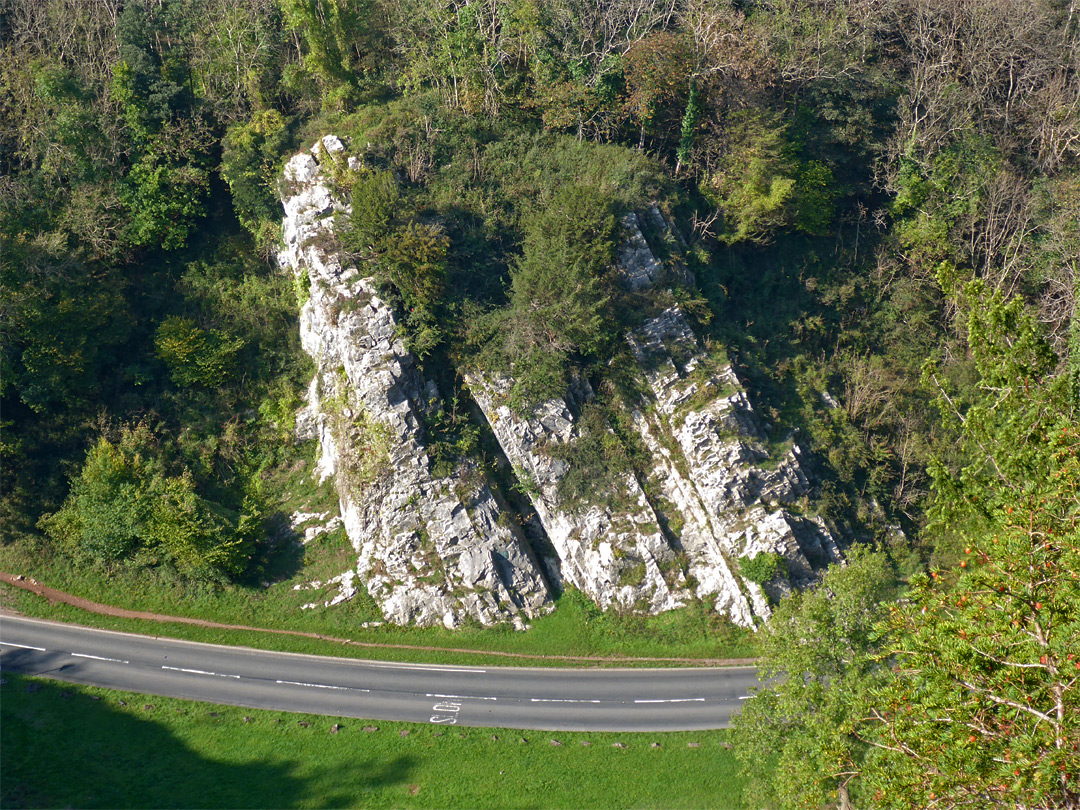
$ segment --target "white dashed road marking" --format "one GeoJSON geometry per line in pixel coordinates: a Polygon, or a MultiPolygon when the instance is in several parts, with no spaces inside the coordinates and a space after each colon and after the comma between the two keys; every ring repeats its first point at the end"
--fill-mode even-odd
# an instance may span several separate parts
{"type": "Polygon", "coordinates": [[[14,647],[22,649],[26,649],[45,652],[47,649],[38,647],[13,643],[0,642],[0,646],[5,646],[14,647]]]}
{"type": "Polygon", "coordinates": [[[275,683],[279,684],[303,686],[304,687],[329,689],[351,691],[358,691],[367,693],[371,690],[361,688],[302,682],[296,682],[285,680],[276,680],[275,683]]]}
{"type": "Polygon", "coordinates": [[[93,655],[76,653],[70,653],[70,656],[91,659],[126,664],[130,664],[130,661],[93,655]]]}
{"type": "Polygon", "coordinates": [[[241,675],[225,674],[194,669],[180,668],[162,665],[161,669],[166,670],[177,671],[192,674],[197,674],[220,677],[224,677],[236,679],[240,679],[241,675]]]}
{"type": "Polygon", "coordinates": [[[572,699],[544,699],[532,698],[530,702],[540,702],[563,703],[588,703],[597,704],[601,702],[600,700],[572,699]]]}
{"type": "Polygon", "coordinates": [[[669,703],[695,702],[705,702],[705,698],[687,698],[685,699],[655,699],[635,700],[634,703],[638,704],[669,703]]]}
{"type": "Polygon", "coordinates": [[[457,695],[434,693],[426,693],[426,697],[432,697],[450,699],[488,700],[493,701],[498,699],[495,697],[479,696],[457,695]]]}

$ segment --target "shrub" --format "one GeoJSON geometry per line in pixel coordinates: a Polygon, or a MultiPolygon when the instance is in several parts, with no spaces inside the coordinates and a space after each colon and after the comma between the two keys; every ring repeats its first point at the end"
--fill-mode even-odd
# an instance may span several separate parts
{"type": "Polygon", "coordinates": [[[173,381],[183,386],[219,387],[232,373],[235,366],[235,356],[245,343],[241,338],[232,337],[218,330],[203,330],[191,319],[171,315],[159,325],[155,335],[154,344],[157,356],[168,366],[173,381]]]}
{"type": "Polygon", "coordinates": [[[760,585],[772,580],[780,573],[784,558],[781,554],[769,552],[761,552],[753,557],[741,557],[739,561],[740,571],[746,580],[760,585]]]}

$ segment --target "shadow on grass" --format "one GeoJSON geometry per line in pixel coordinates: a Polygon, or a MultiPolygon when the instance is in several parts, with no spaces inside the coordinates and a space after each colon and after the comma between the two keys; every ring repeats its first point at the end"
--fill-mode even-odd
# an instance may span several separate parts
{"type": "Polygon", "coordinates": [[[289,515],[279,511],[268,516],[266,523],[266,539],[258,550],[255,562],[247,578],[249,586],[257,586],[263,583],[275,583],[290,580],[304,567],[305,548],[299,533],[292,528],[289,515]]]}
{"type": "Polygon", "coordinates": [[[5,673],[0,691],[0,808],[72,807],[239,808],[313,806],[344,806],[355,804],[357,795],[405,784],[417,764],[407,755],[372,762],[358,758],[347,766],[321,767],[314,748],[325,739],[289,720],[258,730],[244,726],[238,711],[143,696],[127,696],[129,706],[119,706],[113,693],[102,699],[78,687],[5,673]],[[209,758],[199,748],[229,753],[228,760],[209,758]],[[250,744],[255,736],[262,737],[261,744],[250,744]],[[232,728],[239,720],[244,731],[232,728]]]}

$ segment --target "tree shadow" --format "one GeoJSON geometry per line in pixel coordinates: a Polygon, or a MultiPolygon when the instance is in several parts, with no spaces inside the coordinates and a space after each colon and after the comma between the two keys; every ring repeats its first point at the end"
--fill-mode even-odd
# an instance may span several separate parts
{"type": "Polygon", "coordinates": [[[381,760],[350,758],[349,752],[363,753],[359,739],[313,733],[289,715],[285,721],[260,712],[257,718],[244,717],[245,710],[118,693],[101,694],[65,683],[36,680],[5,672],[0,690],[0,758],[0,808],[73,807],[240,808],[355,805],[362,795],[405,784],[417,764],[414,757],[402,754],[381,760]],[[330,765],[317,764],[328,739],[343,747],[343,757],[326,757],[330,765]],[[256,733],[269,740],[266,745],[243,744],[256,733]],[[228,752],[223,760],[198,749],[211,752],[228,752]],[[130,703],[126,708],[117,704],[124,698],[130,703]]]}
{"type": "Polygon", "coordinates": [[[278,511],[267,516],[265,523],[266,531],[265,539],[258,548],[255,563],[251,568],[251,574],[247,577],[249,584],[276,583],[292,579],[303,568],[305,548],[300,535],[291,527],[289,514],[278,511]]]}

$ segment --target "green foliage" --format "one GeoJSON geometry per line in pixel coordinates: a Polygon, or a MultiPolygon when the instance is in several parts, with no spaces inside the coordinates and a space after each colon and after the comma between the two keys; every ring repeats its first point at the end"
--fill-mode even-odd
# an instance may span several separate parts
{"type": "MultiPolygon", "coordinates": [[[[427,82],[440,89],[446,106],[463,109],[468,113],[491,112],[496,109],[498,88],[494,84],[493,68],[497,68],[497,55],[491,51],[491,40],[486,41],[484,20],[488,12],[473,4],[465,4],[455,7],[444,7],[419,0],[392,5],[396,37],[406,54],[403,78],[408,89],[414,92],[427,82]]],[[[510,22],[504,13],[492,9],[490,15],[505,25],[510,22]]]]}
{"type": "Polygon", "coordinates": [[[794,203],[796,208],[795,225],[798,230],[817,236],[826,235],[836,215],[836,200],[839,195],[831,169],[820,161],[810,161],[801,165],[797,171],[794,203]]]}
{"type": "Polygon", "coordinates": [[[15,392],[26,406],[39,414],[51,410],[87,408],[98,391],[113,349],[123,340],[129,327],[126,303],[118,287],[123,283],[114,272],[95,274],[94,269],[70,254],[62,233],[44,233],[33,236],[3,233],[0,254],[0,300],[4,311],[2,383],[5,397],[15,392]]]}
{"type": "Polygon", "coordinates": [[[295,296],[296,310],[301,311],[310,298],[311,281],[310,276],[307,272],[293,273],[292,279],[293,291],[295,296]]]}
{"type": "Polygon", "coordinates": [[[193,99],[187,84],[185,47],[187,43],[186,35],[195,21],[188,16],[183,0],[165,0],[159,4],[135,3],[125,5],[119,15],[115,29],[119,60],[114,71],[112,90],[128,126],[141,140],[164,125],[178,112],[185,112],[192,106],[193,99]]]}
{"type": "MultiPolygon", "coordinates": [[[[278,0],[286,28],[300,38],[305,46],[300,66],[303,73],[315,80],[324,110],[348,109],[360,102],[365,85],[377,68],[378,59],[387,55],[381,15],[378,4],[369,0],[278,0]]],[[[294,90],[304,92],[302,77],[294,74],[291,81],[294,90]]]]}
{"type": "Polygon", "coordinates": [[[409,219],[402,192],[392,171],[363,168],[358,172],[349,172],[341,179],[351,195],[352,210],[341,232],[342,246],[368,264],[382,295],[403,310],[403,331],[407,348],[417,356],[428,357],[443,339],[443,327],[441,323],[450,240],[444,233],[441,225],[409,219]]]}
{"type": "Polygon", "coordinates": [[[474,457],[479,447],[480,432],[476,425],[470,422],[467,411],[457,396],[454,396],[425,421],[428,432],[427,451],[430,458],[432,474],[437,477],[449,477],[458,469],[462,461],[474,457]]]}
{"type": "Polygon", "coordinates": [[[678,148],[676,153],[679,165],[689,164],[691,159],[691,151],[703,106],[700,96],[700,92],[697,82],[691,80],[689,92],[684,112],[680,124],[680,138],[678,148]]]}
{"type": "Polygon", "coordinates": [[[558,494],[569,504],[580,507],[592,504],[603,504],[616,511],[627,509],[627,480],[634,472],[632,452],[613,429],[609,407],[606,403],[594,401],[584,406],[577,424],[578,434],[574,441],[564,445],[553,445],[548,450],[553,457],[565,461],[568,467],[557,483],[558,494]]]}
{"type": "Polygon", "coordinates": [[[391,232],[396,221],[402,214],[401,191],[392,171],[362,168],[357,176],[349,175],[349,188],[352,208],[348,223],[342,234],[342,243],[348,250],[365,256],[378,249],[391,232]]]}
{"type": "Polygon", "coordinates": [[[276,246],[280,224],[280,213],[276,190],[283,155],[289,142],[289,120],[276,110],[262,110],[254,113],[249,121],[232,124],[222,140],[221,175],[229,185],[233,208],[240,222],[255,238],[264,251],[276,246]]]}
{"type": "Polygon", "coordinates": [[[791,228],[813,235],[825,235],[836,216],[836,202],[840,194],[831,168],[820,160],[802,160],[794,146],[790,126],[757,114],[745,113],[733,117],[728,135],[729,143],[716,171],[701,180],[700,190],[707,200],[718,207],[724,218],[726,230],[719,236],[728,243],[743,241],[766,243],[774,239],[779,231],[791,228]]]}
{"type": "Polygon", "coordinates": [[[769,240],[776,230],[786,227],[792,222],[796,167],[786,139],[785,127],[757,116],[743,115],[732,127],[730,148],[718,170],[702,183],[701,192],[722,211],[728,228],[724,238],[732,242],[744,240],[763,242],[769,240]]]}
{"type": "Polygon", "coordinates": [[[434,309],[441,299],[446,271],[445,264],[449,241],[439,226],[411,221],[404,228],[387,235],[384,240],[384,246],[378,262],[378,278],[392,285],[408,309],[413,310],[419,307],[434,309]]]}
{"type": "Polygon", "coordinates": [[[184,386],[202,386],[210,388],[221,386],[235,370],[235,356],[245,343],[242,338],[230,336],[218,330],[206,330],[201,328],[191,319],[171,315],[157,327],[154,342],[157,356],[168,366],[172,379],[178,384],[184,386]]]}
{"type": "Polygon", "coordinates": [[[288,42],[276,0],[242,0],[242,2],[201,4],[199,22],[192,34],[191,63],[193,90],[219,121],[228,124],[248,118],[251,110],[265,110],[277,100],[282,71],[288,62],[283,53],[294,45],[288,42]]]}
{"type": "Polygon", "coordinates": [[[1050,475],[1053,456],[1047,452],[1063,419],[1075,418],[1077,403],[1069,397],[1066,377],[1051,375],[1057,360],[1045,339],[1043,329],[1018,298],[1006,300],[1000,292],[989,292],[982,281],[969,282],[957,290],[948,266],[941,267],[940,277],[967,317],[968,341],[978,379],[975,389],[955,390],[932,363],[925,364],[925,380],[937,395],[937,405],[946,426],[961,436],[958,468],[938,459],[931,468],[935,496],[930,509],[938,554],[947,562],[965,542],[964,533],[993,525],[1002,498],[1012,499],[1017,488],[1043,481],[1050,475]]]}
{"type": "MultiPolygon", "coordinates": [[[[205,215],[205,197],[208,191],[209,173],[204,166],[181,159],[177,163],[155,150],[145,152],[132,167],[120,192],[120,198],[129,212],[130,220],[125,234],[128,241],[135,246],[146,246],[157,243],[166,249],[174,249],[184,246],[195,221],[205,215]]],[[[204,141],[197,144],[191,143],[187,135],[171,128],[158,134],[162,140],[176,138],[176,142],[167,146],[178,151],[189,146],[194,150],[203,150],[209,145],[204,141]]],[[[201,139],[201,133],[193,133],[195,139],[201,139]]]]}
{"type": "Polygon", "coordinates": [[[783,564],[784,558],[781,554],[769,552],[760,552],[753,557],[739,557],[739,569],[744,578],[754,583],[761,585],[772,580],[783,571],[783,564]]]}
{"type": "MultiPolygon", "coordinates": [[[[129,215],[123,238],[132,245],[141,247],[157,243],[169,250],[183,246],[195,221],[205,213],[205,200],[209,186],[208,153],[211,147],[210,136],[205,121],[189,114],[183,89],[169,81],[155,79],[152,65],[142,64],[143,75],[125,61],[116,64],[110,96],[119,105],[127,134],[134,148],[130,167],[119,190],[119,196],[129,215]]],[[[125,9],[142,8],[137,3],[125,9]]]]}
{"type": "Polygon", "coordinates": [[[960,468],[935,465],[933,514],[941,568],[913,579],[911,599],[892,609],[885,627],[887,646],[897,660],[896,676],[874,694],[874,709],[864,733],[877,747],[867,764],[866,778],[880,807],[905,807],[939,800],[956,807],[982,807],[989,801],[1027,806],[1069,806],[1080,794],[1075,766],[1080,745],[1080,698],[1076,689],[1080,644],[1080,499],[1080,436],[1077,432],[1077,407],[1065,377],[1050,374],[1056,363],[1037,323],[1016,298],[1007,302],[1000,293],[988,293],[980,281],[952,291],[968,323],[968,337],[979,380],[973,392],[950,396],[931,367],[926,374],[938,386],[940,411],[958,436],[960,468]]]}
{"type": "MultiPolygon", "coordinates": [[[[630,117],[640,127],[639,144],[643,146],[647,130],[656,127],[661,134],[674,129],[674,124],[684,106],[684,99],[688,91],[691,68],[691,56],[685,40],[677,34],[670,32],[655,32],[631,45],[623,60],[623,71],[627,93],[625,108],[630,117]]],[[[682,129],[692,131],[694,124],[691,110],[695,100],[686,102],[682,115],[682,129]]],[[[687,133],[681,132],[681,136],[685,139],[687,133]]]]}
{"type": "Polygon", "coordinates": [[[506,349],[508,356],[522,367],[516,372],[515,399],[521,402],[533,402],[562,393],[570,353],[585,355],[596,353],[611,338],[607,328],[612,286],[610,276],[613,259],[616,221],[606,196],[592,188],[570,185],[557,191],[551,200],[527,221],[523,255],[511,270],[512,288],[506,349]]]}
{"type": "Polygon", "coordinates": [[[74,554],[111,565],[131,557],[155,565],[158,554],[187,578],[212,580],[243,573],[253,549],[253,523],[261,523],[262,515],[253,509],[255,502],[247,502],[240,518],[198,495],[192,473],[170,461],[148,426],[144,424],[124,429],[116,443],[102,437],[90,451],[78,476],[73,480],[70,495],[59,511],[42,519],[40,527],[74,554]]]}
{"type": "Polygon", "coordinates": [[[130,555],[140,544],[143,527],[147,524],[154,504],[146,490],[148,479],[154,475],[154,460],[134,455],[126,456],[121,450],[102,438],[88,455],[78,479],[73,483],[71,496],[63,509],[46,519],[43,526],[51,536],[96,559],[114,561],[130,555]]]}
{"type": "Polygon", "coordinates": [[[206,123],[194,110],[194,101],[187,81],[185,35],[192,23],[181,0],[168,0],[156,6],[139,3],[125,5],[118,19],[116,33],[120,59],[114,66],[110,92],[111,100],[118,106],[126,135],[133,146],[130,167],[118,194],[129,214],[124,238],[134,246],[159,244],[168,249],[182,247],[194,222],[205,213],[205,200],[209,186],[209,156],[212,141],[206,123]]]}
{"type": "Polygon", "coordinates": [[[1080,747],[1080,694],[1076,688],[1080,659],[1080,588],[1075,574],[1080,566],[1080,439],[1074,427],[1065,426],[1048,449],[1057,466],[1052,479],[1028,483],[1002,511],[994,529],[971,536],[970,554],[952,571],[917,576],[909,600],[892,611],[887,626],[889,642],[898,659],[897,676],[874,695],[875,710],[865,737],[878,746],[867,763],[865,779],[878,807],[903,808],[939,800],[953,807],[985,808],[987,802],[1025,806],[1066,806],[1080,795],[1080,783],[1075,768],[1080,747]]]}
{"type": "Polygon", "coordinates": [[[898,219],[897,236],[912,260],[928,266],[947,260],[965,263],[974,259],[970,236],[980,217],[993,179],[1002,169],[1001,153],[988,138],[976,133],[964,133],[956,142],[929,158],[911,150],[901,158],[894,185],[896,189],[890,212],[898,219]]]}
{"type": "Polygon", "coordinates": [[[886,668],[874,658],[879,648],[875,627],[885,612],[884,601],[892,594],[893,575],[884,555],[859,546],[852,548],[847,565],[830,567],[819,587],[785,598],[776,608],[770,622],[759,631],[759,674],[766,683],[733,721],[735,752],[749,778],[746,799],[760,804],[814,808],[849,796],[849,785],[866,754],[867,746],[853,733],[871,689],[885,678],[886,668]]]}

